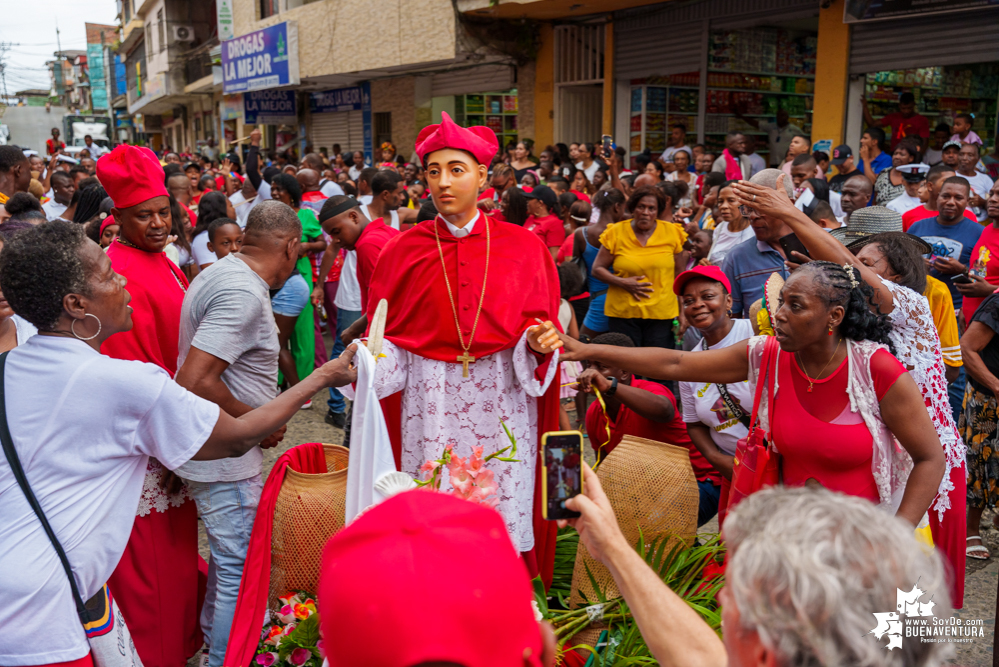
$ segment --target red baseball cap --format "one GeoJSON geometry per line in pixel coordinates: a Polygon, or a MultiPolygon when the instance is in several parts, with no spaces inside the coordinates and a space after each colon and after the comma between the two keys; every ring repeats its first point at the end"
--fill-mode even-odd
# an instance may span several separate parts
{"type": "Polygon", "coordinates": [[[710,279],[722,283],[728,293],[731,293],[731,284],[726,274],[722,271],[720,267],[713,265],[701,265],[685,271],[678,275],[674,281],[673,290],[675,294],[680,295],[686,283],[692,279],[702,277],[710,279]]]}
{"type": "Polygon", "coordinates": [[[542,639],[531,603],[534,594],[526,569],[509,538],[504,520],[495,510],[442,493],[417,489],[396,495],[366,512],[329,541],[324,550],[318,594],[324,642],[330,667],[409,667],[425,662],[452,662],[468,667],[520,667],[525,664],[540,667],[542,639]]]}
{"type": "Polygon", "coordinates": [[[472,154],[479,163],[489,166],[499,147],[499,143],[493,130],[484,126],[476,126],[465,128],[456,124],[446,112],[442,112],[442,120],[440,124],[427,126],[420,131],[415,143],[415,150],[421,161],[425,164],[427,155],[434,151],[446,148],[452,148],[466,151],[472,154]]]}
{"type": "Polygon", "coordinates": [[[110,153],[97,160],[96,169],[97,177],[118,209],[126,209],[159,196],[168,196],[164,181],[164,172],[154,153],[149,148],[127,145],[119,145],[110,153]]]}

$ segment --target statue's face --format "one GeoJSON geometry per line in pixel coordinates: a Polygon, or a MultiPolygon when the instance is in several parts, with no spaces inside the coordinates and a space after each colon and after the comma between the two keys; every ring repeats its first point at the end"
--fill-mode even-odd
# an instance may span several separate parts
{"type": "Polygon", "coordinates": [[[487,167],[478,163],[470,154],[462,150],[446,148],[435,151],[427,157],[426,179],[434,202],[440,214],[446,218],[474,210],[480,190],[485,187],[487,176],[487,167]]]}

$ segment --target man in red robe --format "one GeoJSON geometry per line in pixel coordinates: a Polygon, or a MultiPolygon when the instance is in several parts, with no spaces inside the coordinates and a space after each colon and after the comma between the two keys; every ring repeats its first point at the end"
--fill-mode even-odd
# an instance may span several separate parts
{"type": "MultiPolygon", "coordinates": [[[[154,459],[150,459],[138,512],[127,547],[109,583],[145,667],[172,667],[186,662],[201,646],[198,622],[199,593],[196,507],[184,490],[172,494],[163,481],[177,480],[154,459]]],[[[188,283],[183,273],[163,252],[171,226],[170,204],[160,163],[150,149],[121,145],[97,162],[97,176],[116,205],[111,212],[120,229],[120,236],[106,250],[114,271],[126,278],[134,327],[104,341],[101,352],[113,358],[154,363],[173,377],[177,369],[180,311],[188,283]]]]}
{"type": "MultiPolygon", "coordinates": [[[[485,127],[460,128],[445,113],[441,124],[423,128],[415,147],[426,168],[428,184],[439,215],[388,241],[379,258],[364,305],[370,321],[381,298],[388,301],[384,354],[374,379],[380,398],[396,396],[383,404],[401,470],[416,477],[423,462],[439,458],[446,445],[452,444],[454,456],[468,457],[474,446],[483,446],[485,456],[510,445],[502,426],[506,424],[518,441],[517,462],[489,461],[498,485],[496,498],[514,546],[523,553],[529,570],[549,581],[554,550],[554,526],[540,519],[537,466],[540,434],[558,429],[558,340],[552,320],[557,320],[560,292],[555,263],[539,238],[521,227],[486,218],[476,207],[477,192],[486,184],[487,168],[498,147],[494,133],[485,127]]],[[[450,491],[450,481],[445,477],[441,490],[450,491]]]]}

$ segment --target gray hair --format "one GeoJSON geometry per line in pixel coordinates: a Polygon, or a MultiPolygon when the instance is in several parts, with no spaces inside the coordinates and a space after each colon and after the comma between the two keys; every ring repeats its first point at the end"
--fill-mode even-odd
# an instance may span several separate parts
{"type": "Polygon", "coordinates": [[[276,239],[293,237],[300,238],[302,234],[302,225],[294,210],[284,203],[274,200],[267,200],[254,206],[248,215],[244,232],[246,238],[254,237],[276,239]]]}
{"type": "Polygon", "coordinates": [[[803,488],[762,490],[743,501],[726,519],[725,534],[730,553],[726,582],[746,630],[756,631],[764,645],[776,652],[778,664],[807,667],[849,665],[853,667],[932,667],[941,664],[951,650],[948,643],[924,643],[915,638],[904,638],[901,650],[886,650],[886,637],[879,641],[870,632],[879,624],[873,613],[897,611],[897,588],[907,592],[915,585],[932,596],[937,617],[950,614],[950,600],[942,564],[936,552],[926,553],[915,540],[913,526],[878,509],[871,502],[821,489],[803,488]]]}
{"type": "Polygon", "coordinates": [[[762,170],[748,180],[752,183],[764,186],[772,189],[776,189],[778,177],[783,173],[785,177],[784,184],[786,192],[789,197],[793,198],[792,179],[779,169],[768,168],[762,170]]]}

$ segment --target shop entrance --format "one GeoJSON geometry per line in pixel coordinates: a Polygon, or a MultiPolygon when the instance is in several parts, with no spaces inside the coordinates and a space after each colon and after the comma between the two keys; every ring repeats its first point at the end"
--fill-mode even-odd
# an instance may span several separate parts
{"type": "Polygon", "coordinates": [[[556,127],[556,142],[597,142],[601,136],[603,85],[599,85],[559,86],[558,115],[556,127]]]}

